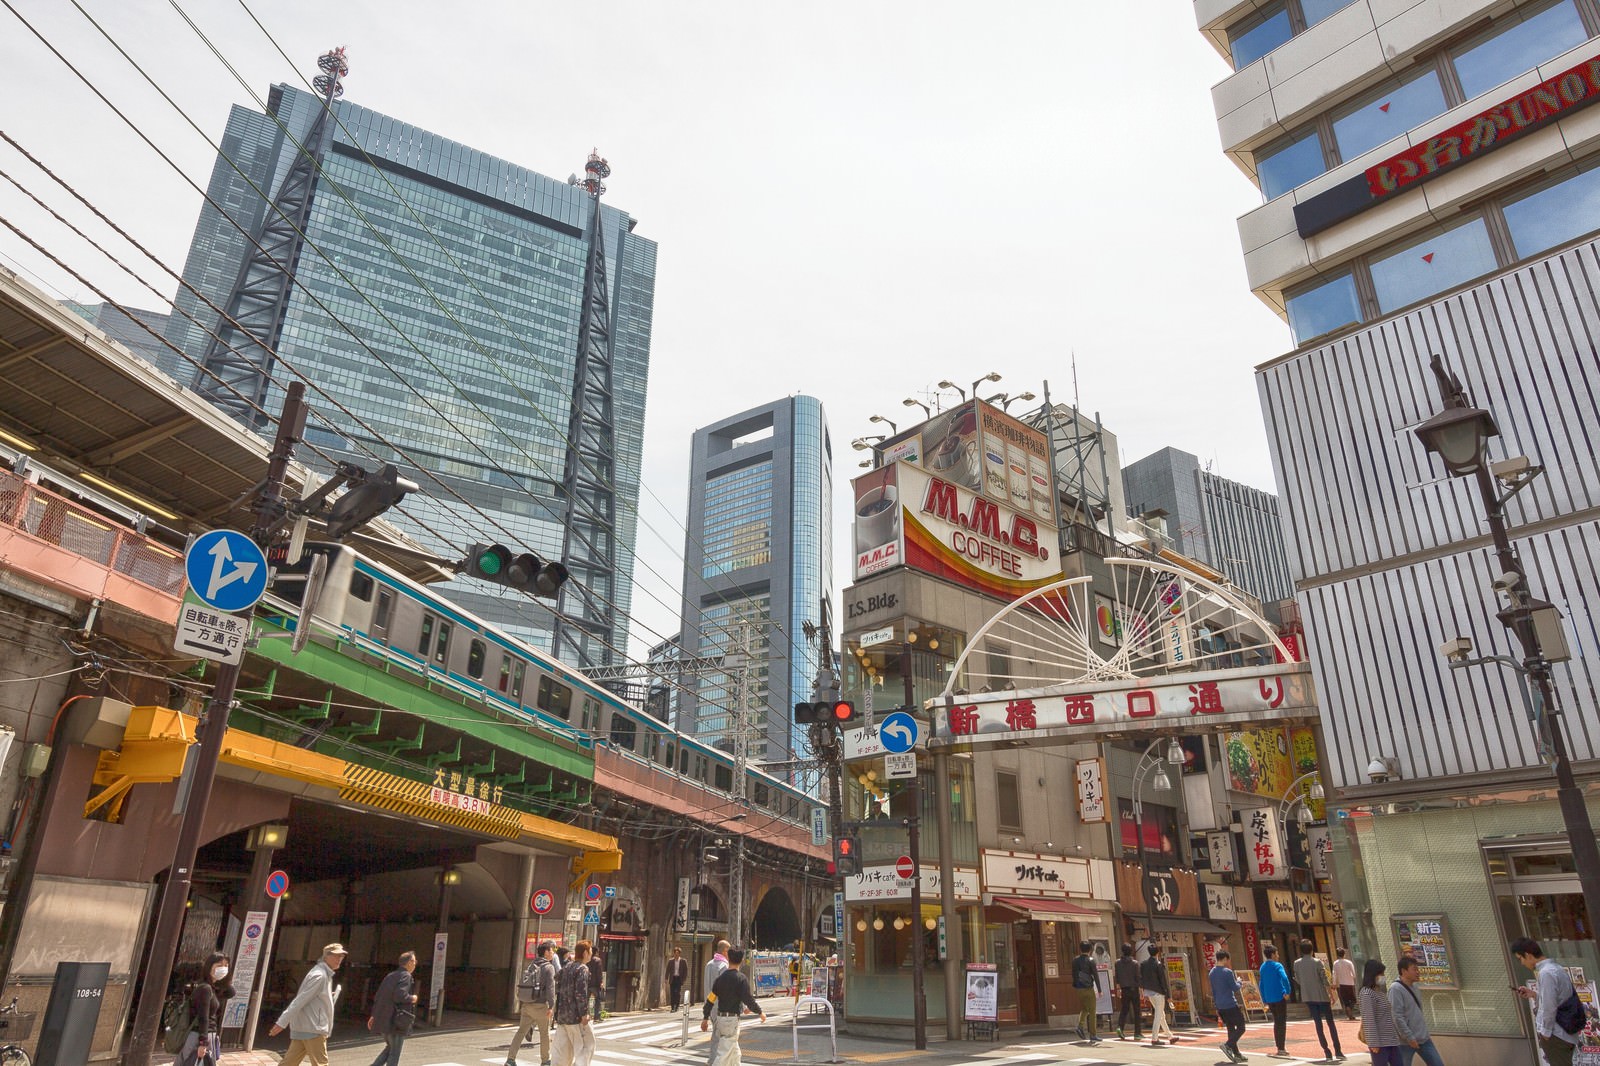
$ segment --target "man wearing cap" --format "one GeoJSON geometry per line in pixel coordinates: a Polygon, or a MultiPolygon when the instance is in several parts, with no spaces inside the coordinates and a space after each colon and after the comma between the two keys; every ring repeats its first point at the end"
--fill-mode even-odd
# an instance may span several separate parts
{"type": "Polygon", "coordinates": [[[550,1032],[552,1011],[555,1004],[556,969],[552,959],[554,948],[553,942],[546,941],[539,944],[535,958],[528,963],[519,979],[520,1024],[510,1044],[506,1066],[517,1066],[517,1057],[523,1043],[536,1027],[539,1035],[541,1066],[551,1066],[550,1032]]]}
{"type": "Polygon", "coordinates": [[[333,1027],[335,1004],[341,990],[334,980],[335,974],[349,953],[341,943],[330,943],[323,948],[320,961],[306,974],[295,996],[269,1031],[272,1036],[288,1029],[291,1040],[279,1066],[296,1066],[308,1057],[313,1066],[328,1066],[327,1042],[333,1027]]]}

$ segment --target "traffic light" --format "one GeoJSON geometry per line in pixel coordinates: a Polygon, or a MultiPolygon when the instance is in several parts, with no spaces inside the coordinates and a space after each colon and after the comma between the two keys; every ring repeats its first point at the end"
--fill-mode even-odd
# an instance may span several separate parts
{"type": "Polygon", "coordinates": [[[824,700],[826,701],[797,703],[794,706],[794,723],[799,724],[821,723],[843,726],[854,725],[858,719],[857,711],[853,702],[841,700],[824,700]]]}
{"type": "Polygon", "coordinates": [[[482,580],[500,584],[537,596],[554,597],[569,575],[567,568],[557,562],[547,562],[530,553],[515,554],[503,545],[472,544],[467,550],[466,557],[455,565],[457,572],[482,580]]]}
{"type": "Polygon", "coordinates": [[[861,870],[859,837],[842,835],[836,837],[834,843],[834,864],[836,874],[841,877],[850,877],[856,875],[861,870]]]}

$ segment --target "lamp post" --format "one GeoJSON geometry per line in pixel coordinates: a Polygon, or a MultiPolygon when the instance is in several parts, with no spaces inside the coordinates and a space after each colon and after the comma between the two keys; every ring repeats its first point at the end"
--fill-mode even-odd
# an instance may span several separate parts
{"type": "Polygon", "coordinates": [[[971,394],[974,399],[977,399],[978,390],[980,385],[985,382],[996,382],[1000,381],[1002,376],[997,372],[991,372],[973,381],[971,388],[971,394]]]}
{"type": "Polygon", "coordinates": [[[1167,765],[1182,766],[1184,755],[1180,744],[1174,737],[1170,742],[1165,757],[1160,754],[1160,741],[1153,743],[1142,755],[1133,773],[1133,810],[1135,823],[1137,851],[1141,874],[1141,890],[1145,907],[1149,950],[1154,951],[1154,903],[1143,833],[1143,788],[1147,780],[1157,792],[1171,791],[1172,783],[1166,769],[1167,765]]]}
{"type": "Polygon", "coordinates": [[[903,406],[912,407],[921,407],[925,413],[925,417],[932,418],[932,410],[930,405],[912,398],[907,398],[902,401],[903,406]]]}
{"type": "MultiPolygon", "coordinates": [[[[1459,382],[1436,354],[1431,361],[1444,409],[1413,430],[1427,451],[1439,456],[1451,477],[1473,477],[1481,497],[1501,574],[1493,584],[1509,603],[1496,614],[1522,647],[1521,671],[1531,683],[1535,731],[1541,732],[1558,785],[1558,802],[1569,839],[1591,929],[1600,918],[1600,850],[1584,799],[1572,773],[1561,715],[1551,681],[1551,662],[1569,659],[1558,608],[1534,595],[1526,572],[1510,542],[1504,516],[1504,505],[1544,469],[1521,456],[1490,463],[1485,452],[1488,438],[1499,434],[1491,412],[1474,407],[1459,382]],[[1496,479],[1508,488],[1504,495],[1497,494],[1496,479]]],[[[1471,646],[1457,641],[1457,652],[1446,652],[1451,660],[1464,660],[1471,646]]]]}
{"type": "Polygon", "coordinates": [[[952,389],[958,392],[961,396],[964,403],[967,398],[967,392],[951,380],[946,379],[938,382],[937,387],[943,389],[952,389]]]}
{"type": "Polygon", "coordinates": [[[880,415],[875,414],[869,417],[869,422],[876,424],[885,424],[889,426],[891,434],[898,433],[897,424],[885,417],[880,415]]]}
{"type": "MultiPolygon", "coordinates": [[[[1280,799],[1279,820],[1285,834],[1289,833],[1289,814],[1298,805],[1297,821],[1303,828],[1309,826],[1313,819],[1307,800],[1324,800],[1325,792],[1320,781],[1320,771],[1314,770],[1303,774],[1291,782],[1280,799]],[[1300,786],[1307,781],[1311,782],[1308,788],[1301,790],[1300,786]]],[[[1305,939],[1298,901],[1294,903],[1296,922],[1296,942],[1305,939]]],[[[1291,889],[1296,887],[1292,864],[1290,870],[1291,889]]]]}

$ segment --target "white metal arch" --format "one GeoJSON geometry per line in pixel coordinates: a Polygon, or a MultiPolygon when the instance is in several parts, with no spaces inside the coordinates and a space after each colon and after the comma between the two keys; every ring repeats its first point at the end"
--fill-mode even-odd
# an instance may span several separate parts
{"type": "Polygon", "coordinates": [[[1111,571],[1110,589],[1095,589],[1093,576],[1071,577],[1043,587],[1006,605],[973,635],[954,664],[940,700],[967,691],[1003,691],[1104,683],[1257,664],[1275,653],[1291,663],[1294,657],[1256,610],[1227,587],[1166,562],[1115,557],[1104,560],[1111,571]]]}

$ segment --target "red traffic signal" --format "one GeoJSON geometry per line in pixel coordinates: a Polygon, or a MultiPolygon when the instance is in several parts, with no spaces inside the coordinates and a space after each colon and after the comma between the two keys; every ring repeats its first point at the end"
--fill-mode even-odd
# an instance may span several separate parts
{"type": "Polygon", "coordinates": [[[835,701],[831,707],[830,720],[838,724],[850,724],[856,721],[857,711],[852,701],[835,701]]]}
{"type": "Polygon", "coordinates": [[[851,836],[838,836],[834,842],[834,864],[836,876],[851,877],[861,870],[859,839],[851,836]]]}

